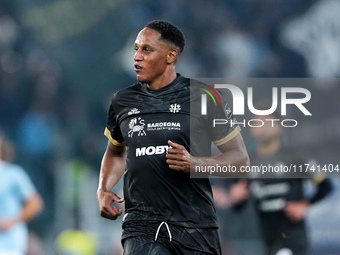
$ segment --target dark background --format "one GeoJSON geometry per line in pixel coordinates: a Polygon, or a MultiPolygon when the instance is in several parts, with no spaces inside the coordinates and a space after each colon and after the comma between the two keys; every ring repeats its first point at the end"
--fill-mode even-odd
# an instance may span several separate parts
{"type": "MultiPolygon", "coordinates": [[[[15,162],[22,164],[30,175],[45,201],[45,212],[29,226],[38,239],[34,243],[41,243],[43,254],[56,254],[60,247],[56,241],[62,231],[71,228],[89,231],[97,242],[97,254],[119,254],[120,222],[109,222],[98,217],[95,194],[101,158],[107,141],[103,134],[110,97],[113,92],[135,82],[133,70],[133,43],[137,33],[151,19],[166,19],[179,26],[186,36],[187,44],[178,64],[177,71],[186,76],[212,78],[271,78],[275,77],[326,78],[338,78],[340,74],[340,22],[337,16],[340,11],[340,2],[335,0],[195,0],[186,1],[116,0],[0,0],[0,126],[15,145],[15,162]]],[[[286,144],[306,151],[322,163],[339,163],[340,118],[338,101],[339,83],[319,82],[308,87],[312,94],[312,99],[308,106],[314,117],[305,119],[291,111],[291,117],[300,120],[299,127],[286,132],[284,139],[286,144]]],[[[330,198],[311,209],[308,215],[312,238],[313,254],[339,254],[339,224],[340,206],[337,188],[330,198]]],[[[260,250],[261,244],[256,237],[244,235],[244,230],[241,235],[232,235],[237,247],[244,248],[236,254],[248,254],[255,246],[260,250]]],[[[249,151],[253,150],[254,143],[245,128],[243,135],[249,151]]],[[[270,90],[263,86],[256,99],[270,96],[270,90]]],[[[334,187],[339,187],[339,179],[333,178],[334,187]]],[[[242,215],[235,215],[237,221],[242,223],[242,215]]],[[[230,228],[230,233],[241,233],[236,229],[230,228]]],[[[228,212],[220,217],[228,218],[228,212]]]]}

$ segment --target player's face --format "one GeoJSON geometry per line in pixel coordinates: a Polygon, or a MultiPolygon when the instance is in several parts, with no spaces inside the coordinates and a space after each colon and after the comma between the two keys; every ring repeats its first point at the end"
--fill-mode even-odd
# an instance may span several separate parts
{"type": "Polygon", "coordinates": [[[137,76],[138,81],[147,83],[150,85],[155,82],[162,79],[166,69],[169,64],[168,61],[168,54],[171,50],[169,45],[158,39],[161,37],[160,33],[152,29],[144,28],[138,35],[135,41],[135,54],[134,58],[135,68],[134,70],[137,76]]]}
{"type": "Polygon", "coordinates": [[[263,143],[269,142],[274,139],[278,138],[281,135],[282,129],[281,125],[279,121],[268,121],[268,119],[278,119],[274,116],[269,115],[271,116],[255,116],[254,119],[257,119],[262,120],[263,126],[259,127],[251,127],[251,133],[252,135],[258,142],[263,143]]]}

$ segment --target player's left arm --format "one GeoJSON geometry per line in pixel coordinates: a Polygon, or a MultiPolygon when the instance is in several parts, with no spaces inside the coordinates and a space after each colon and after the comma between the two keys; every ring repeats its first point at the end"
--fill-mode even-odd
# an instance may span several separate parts
{"type": "MultiPolygon", "coordinates": [[[[218,165],[223,166],[235,166],[238,170],[243,166],[249,166],[250,162],[246,148],[241,134],[239,132],[235,137],[222,144],[218,145],[218,147],[221,152],[221,154],[215,157],[195,157],[191,156],[189,152],[182,145],[175,143],[171,141],[168,142],[172,148],[168,148],[167,158],[167,162],[169,165],[170,169],[187,172],[190,172],[190,170],[194,170],[196,166],[214,166],[218,165]]],[[[221,173],[224,175],[233,173],[221,173]]]]}
{"type": "Polygon", "coordinates": [[[43,210],[44,204],[42,199],[40,195],[36,192],[31,196],[31,197],[27,199],[23,206],[22,214],[21,215],[19,219],[20,221],[25,222],[32,220],[35,217],[43,210]]]}
{"type": "Polygon", "coordinates": [[[329,179],[313,179],[313,180],[316,184],[316,191],[312,198],[300,201],[295,201],[287,202],[286,206],[285,207],[285,212],[288,217],[289,218],[294,222],[298,222],[302,220],[304,217],[309,207],[310,206],[320,201],[330,194],[333,189],[332,185],[329,179]]]}
{"type": "Polygon", "coordinates": [[[31,196],[24,202],[23,207],[21,213],[18,217],[10,219],[6,219],[0,222],[0,230],[2,231],[6,231],[16,225],[22,223],[27,222],[31,220],[35,217],[42,211],[43,207],[43,201],[39,194],[35,193],[31,196]]]}

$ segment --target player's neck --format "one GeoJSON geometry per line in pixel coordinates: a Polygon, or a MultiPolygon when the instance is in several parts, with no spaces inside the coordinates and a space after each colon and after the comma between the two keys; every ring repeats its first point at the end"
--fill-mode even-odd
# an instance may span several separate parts
{"type": "Polygon", "coordinates": [[[257,154],[261,157],[267,157],[271,156],[275,154],[279,151],[281,146],[281,142],[279,138],[276,138],[267,143],[261,143],[257,149],[257,154]]]}
{"type": "Polygon", "coordinates": [[[165,73],[161,76],[159,77],[155,80],[147,84],[150,89],[156,90],[164,87],[168,85],[172,82],[177,78],[177,75],[174,69],[169,72],[170,73],[165,73]]]}

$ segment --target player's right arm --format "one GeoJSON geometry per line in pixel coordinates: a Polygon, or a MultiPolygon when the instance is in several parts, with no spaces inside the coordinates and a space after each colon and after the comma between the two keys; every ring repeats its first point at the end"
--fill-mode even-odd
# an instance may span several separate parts
{"type": "Polygon", "coordinates": [[[116,185],[121,178],[125,170],[126,163],[125,154],[125,145],[119,146],[114,145],[111,141],[108,141],[108,144],[102,160],[99,181],[99,185],[97,191],[97,199],[101,216],[108,219],[115,220],[118,216],[122,214],[122,210],[111,205],[115,202],[120,203],[124,202],[124,199],[118,197],[115,193],[111,192],[112,188],[116,185]]]}

